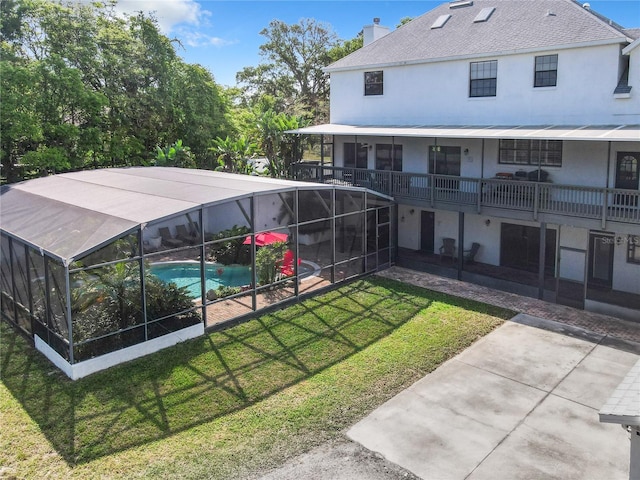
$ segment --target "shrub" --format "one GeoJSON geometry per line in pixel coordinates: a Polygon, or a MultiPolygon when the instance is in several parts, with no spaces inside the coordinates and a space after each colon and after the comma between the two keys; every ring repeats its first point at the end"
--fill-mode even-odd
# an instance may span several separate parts
{"type": "Polygon", "coordinates": [[[251,264],[251,253],[249,245],[243,245],[244,237],[250,233],[250,228],[242,226],[235,226],[230,229],[224,230],[214,235],[213,240],[222,240],[209,246],[208,256],[207,260],[217,262],[226,265],[234,264],[247,265],[251,264]]]}

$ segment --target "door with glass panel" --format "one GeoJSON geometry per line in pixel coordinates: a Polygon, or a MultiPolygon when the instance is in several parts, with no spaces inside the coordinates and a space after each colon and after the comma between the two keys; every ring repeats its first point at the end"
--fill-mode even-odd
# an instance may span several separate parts
{"type": "MultiPolygon", "coordinates": [[[[640,180],[639,174],[640,152],[618,152],[616,165],[615,188],[630,190],[638,192],[640,180]]],[[[616,193],[614,200],[617,205],[638,206],[638,196],[621,193],[616,193]]]]}
{"type": "Polygon", "coordinates": [[[608,289],[612,287],[613,268],[614,250],[615,238],[613,234],[597,232],[591,232],[589,240],[589,248],[588,287],[594,287],[608,289]]]}
{"type": "MultiPolygon", "coordinates": [[[[430,173],[438,175],[443,175],[451,177],[459,177],[461,172],[461,147],[449,146],[430,146],[429,153],[430,173]]],[[[438,177],[434,182],[436,190],[435,193],[436,199],[445,200],[450,199],[455,200],[459,187],[459,180],[454,178],[438,177]]]]}

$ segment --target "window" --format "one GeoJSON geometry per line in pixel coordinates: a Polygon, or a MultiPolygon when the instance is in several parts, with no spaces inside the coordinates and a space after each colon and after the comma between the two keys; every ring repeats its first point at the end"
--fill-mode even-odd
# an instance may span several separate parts
{"type": "Polygon", "coordinates": [[[383,95],[383,71],[374,71],[372,72],[365,72],[365,96],[374,95],[383,95]]]}
{"type": "Polygon", "coordinates": [[[535,64],[534,87],[541,87],[556,86],[557,82],[557,74],[558,54],[553,55],[539,56],[535,56],[535,64]]]}
{"type": "Polygon", "coordinates": [[[634,235],[629,235],[628,238],[627,261],[629,263],[640,264],[640,236],[634,235]]]}
{"type": "Polygon", "coordinates": [[[497,60],[490,60],[492,61],[474,62],[470,62],[470,97],[479,97],[496,96],[497,80],[497,60]]]}
{"type": "Polygon", "coordinates": [[[382,144],[376,144],[376,157],[375,170],[385,170],[402,171],[402,145],[382,144]]]}
{"type": "Polygon", "coordinates": [[[344,167],[349,168],[359,168],[366,169],[368,166],[367,144],[361,143],[355,144],[357,143],[344,143],[344,167]]]}
{"type": "Polygon", "coordinates": [[[500,139],[499,163],[503,164],[555,166],[559,167],[562,166],[562,141],[556,140],[510,140],[500,139]]]}

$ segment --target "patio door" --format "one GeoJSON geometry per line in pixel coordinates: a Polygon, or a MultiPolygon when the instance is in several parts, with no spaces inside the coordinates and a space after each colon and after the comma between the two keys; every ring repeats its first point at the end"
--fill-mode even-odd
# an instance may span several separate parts
{"type": "Polygon", "coordinates": [[[613,266],[615,238],[613,234],[600,232],[591,232],[589,239],[589,249],[588,282],[588,287],[597,287],[606,289],[610,289],[612,286],[613,266]]]}
{"type": "Polygon", "coordinates": [[[433,211],[421,211],[420,238],[420,250],[430,254],[434,252],[435,247],[434,243],[435,215],[433,211]]]}
{"type": "MultiPolygon", "coordinates": [[[[461,147],[443,146],[431,146],[429,149],[429,169],[430,173],[438,175],[443,175],[459,177],[461,172],[461,147]]],[[[439,198],[447,192],[457,192],[459,189],[459,180],[447,178],[439,178],[435,180],[435,186],[439,191],[439,198]]]]}
{"type": "MultiPolygon", "coordinates": [[[[615,189],[625,189],[638,191],[639,187],[639,174],[640,152],[618,152],[617,156],[615,184],[615,189]]],[[[637,206],[638,197],[617,193],[614,200],[617,205],[637,206]]]]}

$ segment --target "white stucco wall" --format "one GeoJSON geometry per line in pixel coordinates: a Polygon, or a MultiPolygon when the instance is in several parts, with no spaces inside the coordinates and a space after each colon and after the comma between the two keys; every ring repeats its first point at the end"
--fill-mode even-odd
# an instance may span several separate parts
{"type": "MultiPolygon", "coordinates": [[[[630,99],[615,99],[613,93],[618,81],[620,50],[619,44],[593,47],[565,49],[543,54],[558,53],[558,79],[556,87],[533,88],[534,53],[428,63],[384,68],[384,94],[379,96],[364,96],[364,72],[372,69],[331,73],[331,122],[341,124],[371,125],[526,125],[561,124],[570,125],[640,123],[640,88],[634,88],[630,99]],[[469,65],[471,61],[498,60],[497,97],[469,98],[469,65]]],[[[632,61],[637,65],[637,54],[634,49],[632,61]]],[[[633,75],[633,82],[640,81],[633,75]]]]}

